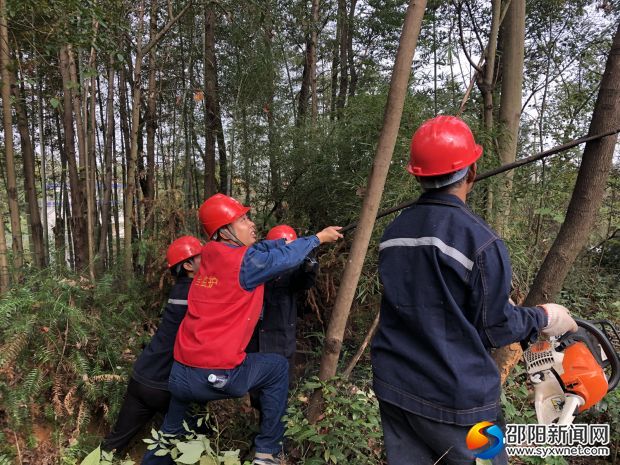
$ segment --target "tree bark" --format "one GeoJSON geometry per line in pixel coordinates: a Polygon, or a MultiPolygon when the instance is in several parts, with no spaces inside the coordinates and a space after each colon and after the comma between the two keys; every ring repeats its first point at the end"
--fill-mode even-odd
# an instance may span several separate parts
{"type": "Polygon", "coordinates": [[[312,125],[316,126],[318,115],[318,104],[317,81],[317,54],[318,38],[319,16],[319,0],[312,0],[311,13],[311,33],[310,48],[308,53],[309,57],[310,78],[311,86],[311,117],[312,125]]]}
{"type": "MultiPolygon", "coordinates": [[[[221,192],[227,195],[231,195],[229,184],[228,161],[227,157],[226,146],[221,115],[221,110],[219,102],[219,90],[216,85],[216,118],[217,140],[219,163],[220,185],[220,192],[221,192]]],[[[216,74],[217,76],[217,61],[215,61],[216,74]]]]}
{"type": "Polygon", "coordinates": [[[351,4],[349,14],[347,25],[348,34],[347,35],[347,56],[350,79],[349,86],[349,96],[354,96],[357,88],[357,82],[358,80],[357,71],[355,67],[353,45],[353,34],[355,23],[355,12],[357,0],[351,0],[351,4]]]}
{"type": "Polygon", "coordinates": [[[23,247],[20,216],[18,203],[13,136],[13,124],[11,108],[11,83],[10,56],[8,48],[8,30],[5,0],[0,0],[0,61],[1,71],[0,76],[2,80],[1,87],[3,122],[4,129],[7,190],[10,216],[14,267],[19,274],[23,265],[23,247]]]}
{"type": "Polygon", "coordinates": [[[339,87],[339,91],[337,101],[337,113],[340,114],[344,108],[346,102],[346,98],[348,90],[348,62],[347,58],[348,46],[348,20],[346,4],[346,0],[338,0],[337,19],[338,27],[340,31],[338,48],[339,47],[340,80],[339,87]]]}
{"type": "Polygon", "coordinates": [[[486,49],[487,57],[486,55],[483,80],[479,84],[483,97],[483,117],[485,129],[490,132],[493,128],[493,112],[494,108],[493,101],[493,93],[495,70],[495,60],[496,56],[498,35],[500,23],[501,11],[501,0],[492,0],[492,19],[488,45],[486,49]]]}
{"type": "MultiPolygon", "coordinates": [[[[148,55],[148,78],[147,105],[145,118],[146,122],[146,187],[144,195],[145,199],[145,216],[147,219],[146,228],[152,230],[154,226],[154,218],[151,212],[155,198],[155,138],[157,126],[156,115],[157,94],[156,89],[156,56],[154,51],[148,55]]],[[[158,0],[151,0],[150,25],[149,39],[155,38],[157,31],[158,0]]]]}
{"type": "Polygon", "coordinates": [[[24,186],[28,208],[28,222],[30,229],[31,244],[35,266],[41,268],[45,267],[45,250],[43,236],[43,232],[36,188],[35,169],[35,155],[29,128],[28,118],[23,98],[23,89],[16,85],[13,85],[13,94],[15,98],[15,108],[17,120],[17,125],[20,136],[23,164],[24,186]]]}
{"type": "MultiPolygon", "coordinates": [[[[43,201],[42,202],[43,210],[41,215],[44,241],[44,262],[46,266],[49,262],[49,249],[48,226],[47,192],[46,154],[46,144],[44,118],[43,108],[42,85],[42,78],[39,76],[37,92],[39,117],[39,138],[41,154],[41,188],[43,201]]],[[[53,155],[52,157],[52,167],[53,165],[53,155]]]]}
{"type": "MultiPolygon", "coordinates": [[[[82,102],[86,103],[86,98],[82,99],[79,92],[74,87],[71,91],[73,111],[78,145],[78,177],[82,190],[82,195],[85,201],[81,204],[82,210],[79,212],[85,225],[82,232],[84,237],[82,238],[84,250],[75,251],[76,256],[79,254],[84,256],[85,261],[84,266],[88,266],[89,276],[93,279],[93,271],[94,261],[92,245],[92,200],[90,191],[89,176],[89,158],[86,128],[87,120],[86,111],[82,112],[82,102]]],[[[72,46],[68,45],[66,49],[69,66],[69,74],[71,82],[76,86],[80,82],[76,63],[72,46]]],[[[72,205],[72,213],[75,217],[75,212],[72,205]]]]}
{"type": "Polygon", "coordinates": [[[127,276],[133,276],[132,230],[134,206],[135,188],[136,167],[138,152],[138,136],[140,121],[141,81],[142,57],[142,33],[144,17],[144,0],[140,0],[137,14],[138,22],[136,34],[136,55],[133,78],[133,87],[131,117],[130,144],[130,154],[127,167],[127,177],[125,189],[124,234],[124,269],[127,276]]]}
{"type": "Polygon", "coordinates": [[[60,49],[60,67],[63,84],[63,119],[65,144],[64,142],[66,160],[69,172],[69,178],[71,202],[71,215],[67,210],[66,215],[70,218],[73,239],[74,261],[73,266],[80,271],[88,262],[87,252],[86,227],[85,223],[86,201],[84,197],[83,183],[79,176],[75,153],[72,102],[72,83],[68,53],[70,47],[66,45],[60,49]]]}
{"type": "Polygon", "coordinates": [[[205,7],[204,20],[204,48],[203,52],[204,66],[204,85],[205,131],[205,150],[204,155],[205,167],[204,198],[208,198],[217,192],[215,175],[216,169],[216,153],[217,123],[216,119],[217,107],[216,103],[217,97],[217,73],[215,65],[215,4],[209,1],[205,7]]]}
{"type": "MultiPolygon", "coordinates": [[[[599,210],[612,166],[614,150],[618,134],[586,143],[575,187],[566,214],[565,220],[533,283],[526,300],[527,305],[543,303],[555,299],[577,256],[585,245],[599,210]]],[[[601,133],[620,126],[620,24],[614,36],[591,121],[589,134],[601,133]]]]}
{"type": "Polygon", "coordinates": [[[108,76],[106,110],[106,125],[104,149],[104,168],[105,172],[104,179],[104,191],[101,210],[102,226],[99,241],[98,253],[104,262],[110,263],[106,250],[106,239],[110,228],[111,210],[112,178],[112,170],[114,130],[114,58],[111,56],[108,71],[108,76]]]}
{"type": "Polygon", "coordinates": [[[298,109],[297,114],[296,127],[300,127],[304,124],[307,113],[308,104],[308,100],[310,93],[310,87],[312,72],[312,64],[313,56],[311,34],[306,34],[306,47],[304,65],[302,73],[302,79],[298,99],[298,109]]]}
{"type": "MultiPolygon", "coordinates": [[[[368,188],[363,202],[359,224],[343,275],[325,339],[319,374],[319,379],[326,380],[335,375],[346,324],[374,225],[397,137],[409,81],[414,54],[426,6],[426,1],[411,0],[408,7],[393,70],[389,93],[385,111],[383,127],[380,134],[372,171],[369,176],[368,188]]],[[[309,421],[316,421],[321,411],[321,389],[313,394],[308,413],[309,421]]]]}
{"type": "MultiPolygon", "coordinates": [[[[95,76],[91,76],[89,86],[87,78],[83,80],[83,90],[84,94],[83,99],[84,109],[83,114],[85,135],[85,175],[87,199],[87,224],[88,246],[89,275],[92,282],[95,280],[95,255],[96,233],[98,221],[97,216],[96,187],[95,178],[96,174],[96,99],[95,76]]],[[[96,52],[94,45],[92,44],[88,64],[88,69],[91,70],[95,68],[96,52]]],[[[93,44],[98,31],[99,24],[96,20],[93,25],[93,44]]]]}
{"type": "MultiPolygon", "coordinates": [[[[525,0],[512,0],[508,8],[507,14],[502,26],[502,67],[501,94],[499,112],[499,122],[502,128],[498,135],[499,158],[502,165],[514,162],[516,160],[521,109],[524,59],[525,11],[525,0]]],[[[513,171],[510,171],[500,177],[496,202],[496,210],[494,226],[502,237],[507,237],[508,231],[507,225],[510,214],[513,177],[513,171]]]]}
{"type": "Polygon", "coordinates": [[[340,52],[339,48],[340,40],[340,27],[337,21],[336,36],[333,42],[332,52],[331,75],[331,87],[330,110],[330,118],[333,120],[336,116],[336,106],[338,91],[338,85],[339,63],[340,52]]]}
{"type": "MultiPolygon", "coordinates": [[[[55,191],[54,189],[55,211],[55,225],[53,229],[54,236],[55,256],[56,265],[66,264],[66,256],[67,244],[65,240],[65,233],[67,228],[65,226],[65,208],[68,209],[69,202],[66,190],[66,181],[67,165],[63,140],[63,136],[60,128],[61,126],[59,116],[59,112],[55,110],[54,115],[59,154],[60,154],[60,167],[61,167],[59,184],[60,190],[57,200],[55,191]],[[55,205],[59,205],[58,209],[55,205]]],[[[52,180],[55,186],[56,180],[53,168],[54,164],[52,162],[52,180]]]]}
{"type": "Polygon", "coordinates": [[[4,293],[8,290],[10,285],[10,281],[8,261],[8,252],[6,242],[6,238],[4,220],[4,208],[0,206],[0,294],[4,293]]]}
{"type": "MultiPolygon", "coordinates": [[[[614,148],[618,137],[617,133],[603,138],[587,142],[584,151],[580,168],[564,222],[536,277],[524,302],[528,306],[536,305],[554,300],[561,289],[562,285],[576,258],[586,244],[601,204],[608,177],[612,167],[614,148]]],[[[592,117],[589,132],[590,136],[620,127],[620,24],[614,37],[592,117]]],[[[494,358],[500,370],[502,384],[522,355],[520,344],[514,344],[495,351],[494,358]]]]}
{"type": "Polygon", "coordinates": [[[283,214],[281,192],[281,185],[280,168],[278,162],[278,155],[279,149],[278,134],[275,119],[276,104],[275,97],[275,90],[277,85],[276,67],[273,56],[273,45],[272,41],[274,36],[273,19],[271,15],[265,17],[264,36],[266,59],[268,69],[267,86],[267,102],[264,108],[266,115],[268,127],[267,132],[270,181],[270,194],[271,199],[274,204],[273,211],[277,222],[281,221],[283,214]]]}

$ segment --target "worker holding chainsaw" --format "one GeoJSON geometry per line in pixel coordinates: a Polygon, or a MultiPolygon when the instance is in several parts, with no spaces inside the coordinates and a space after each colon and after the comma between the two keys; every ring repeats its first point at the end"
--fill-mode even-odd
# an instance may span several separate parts
{"type": "MultiPolygon", "coordinates": [[[[380,243],[379,271],[384,290],[382,299],[380,323],[371,350],[375,392],[379,400],[388,464],[393,465],[408,465],[414,462],[418,465],[445,464],[473,464],[476,459],[464,440],[472,425],[482,421],[501,421],[500,392],[500,375],[488,350],[519,341],[533,341],[539,332],[554,336],[578,329],[566,307],[552,303],[534,307],[514,306],[509,299],[511,268],[507,249],[496,233],[466,206],[466,197],[473,187],[482,146],[476,144],[470,129],[462,119],[449,116],[439,116],[425,122],[413,135],[408,171],[416,177],[424,192],[413,206],[403,211],[386,229],[380,243]]],[[[506,453],[493,458],[495,464],[507,464],[506,453]]]]}
{"type": "MultiPolygon", "coordinates": [[[[262,411],[261,429],[255,440],[256,454],[252,465],[279,465],[284,429],[282,418],[286,409],[288,393],[288,362],[282,355],[271,353],[246,353],[246,348],[259,318],[263,305],[264,283],[301,264],[306,256],[322,243],[335,241],[342,237],[338,227],[328,227],[314,235],[300,238],[287,244],[285,240],[257,242],[256,226],[247,215],[250,209],[229,196],[216,194],[205,201],[199,209],[200,220],[210,240],[201,251],[201,266],[190,288],[187,313],[179,328],[174,349],[174,361],[169,380],[171,398],[170,405],[161,430],[164,434],[179,435],[184,433],[184,419],[191,402],[202,403],[214,400],[241,397],[251,390],[259,392],[262,411]]],[[[144,455],[142,464],[174,464],[171,455],[157,456],[159,448],[155,447],[144,455]]]]}

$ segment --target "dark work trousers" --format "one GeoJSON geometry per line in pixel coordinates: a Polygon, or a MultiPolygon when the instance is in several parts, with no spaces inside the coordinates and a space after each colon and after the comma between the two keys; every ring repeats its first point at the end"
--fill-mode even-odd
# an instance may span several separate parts
{"type": "MultiPolygon", "coordinates": [[[[379,400],[381,419],[384,435],[384,439],[388,465],[432,465],[436,463],[440,465],[472,465],[476,464],[476,458],[466,445],[465,438],[472,425],[464,426],[437,422],[411,413],[385,401],[379,400]]],[[[507,455],[504,449],[490,461],[495,465],[508,465],[507,455]]],[[[498,426],[504,431],[503,421],[497,421],[498,426]]]]}
{"type": "MultiPolygon", "coordinates": [[[[259,422],[262,421],[262,412],[260,400],[260,392],[254,390],[249,392],[250,402],[251,406],[256,409],[259,413],[259,422]]],[[[294,378],[295,354],[294,354],[289,357],[286,357],[288,362],[289,368],[288,379],[289,377],[289,386],[293,384],[294,378]]],[[[250,353],[258,352],[258,350],[251,350],[248,346],[247,352],[250,353]]]]}
{"type": "MultiPolygon", "coordinates": [[[[258,390],[261,394],[261,403],[264,413],[260,432],[254,441],[256,452],[261,453],[276,454],[280,452],[285,428],[282,418],[286,411],[288,392],[288,364],[285,358],[276,354],[249,353],[239,366],[232,369],[214,369],[190,367],[174,361],[168,384],[172,395],[170,405],[161,429],[162,433],[179,436],[184,433],[183,420],[187,418],[188,407],[192,402],[204,403],[215,400],[241,397],[251,390],[258,390]],[[207,380],[210,374],[225,376],[229,379],[223,387],[217,388],[207,380]]],[[[157,448],[148,451],[143,458],[142,465],[175,465],[170,455],[157,456],[157,448]]]]}
{"type": "Polygon", "coordinates": [[[115,425],[112,430],[104,440],[101,446],[103,450],[110,451],[115,450],[119,453],[125,449],[132,439],[153,417],[157,413],[162,413],[164,416],[168,409],[170,398],[170,393],[166,390],[151,388],[131,378],[130,378],[124,400],[115,425]]]}
{"type": "MultiPolygon", "coordinates": [[[[250,391],[250,405],[257,410],[260,417],[261,422],[263,418],[263,413],[260,404],[260,391],[250,391]]],[[[288,384],[291,385],[295,376],[295,355],[294,351],[292,356],[285,358],[288,362],[288,384]]],[[[260,352],[257,333],[255,332],[249,342],[245,350],[248,353],[255,353],[260,352]]],[[[285,355],[280,352],[274,352],[276,353],[280,353],[280,355],[285,355]]]]}

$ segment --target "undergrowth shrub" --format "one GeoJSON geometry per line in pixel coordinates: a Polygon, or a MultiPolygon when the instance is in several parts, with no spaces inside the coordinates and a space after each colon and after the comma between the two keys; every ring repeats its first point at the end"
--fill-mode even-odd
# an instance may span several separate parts
{"type": "Polygon", "coordinates": [[[286,417],[287,426],[286,435],[290,439],[289,449],[293,459],[297,459],[299,464],[310,465],[346,463],[362,464],[374,464],[381,463],[382,449],[382,433],[377,399],[368,385],[359,386],[345,381],[320,382],[314,377],[300,386],[290,399],[286,417]],[[306,411],[311,393],[317,388],[321,388],[325,401],[323,413],[315,424],[310,424],[306,417],[306,411]]]}
{"type": "Polygon", "coordinates": [[[24,282],[0,298],[0,417],[9,429],[20,433],[22,437],[29,437],[35,422],[52,426],[56,450],[77,443],[92,418],[103,416],[107,421],[114,420],[125,390],[128,371],[133,360],[133,350],[139,350],[143,331],[140,327],[145,318],[143,311],[156,293],[148,292],[139,280],[123,280],[114,274],[107,274],[93,284],[71,273],[48,269],[30,275],[24,282]]]}

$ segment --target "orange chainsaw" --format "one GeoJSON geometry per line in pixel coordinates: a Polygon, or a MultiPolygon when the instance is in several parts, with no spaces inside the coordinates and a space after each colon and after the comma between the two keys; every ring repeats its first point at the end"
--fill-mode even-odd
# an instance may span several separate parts
{"type": "Polygon", "coordinates": [[[538,424],[571,424],[575,416],[600,402],[606,394],[614,389],[620,380],[620,358],[618,351],[620,344],[620,337],[616,328],[607,320],[588,321],[575,318],[579,329],[574,333],[567,333],[561,337],[537,342],[531,345],[524,352],[526,368],[529,378],[534,387],[534,401],[538,424]]]}

